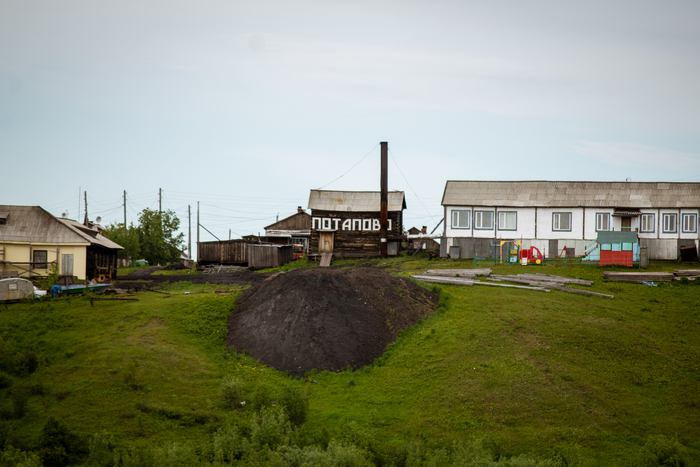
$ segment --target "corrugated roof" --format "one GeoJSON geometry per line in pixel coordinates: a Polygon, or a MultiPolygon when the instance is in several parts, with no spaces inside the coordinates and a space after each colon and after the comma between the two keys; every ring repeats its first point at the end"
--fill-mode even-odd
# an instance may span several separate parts
{"type": "Polygon", "coordinates": [[[95,230],[90,229],[78,222],[70,219],[56,219],[78,233],[80,235],[94,245],[98,245],[110,249],[124,249],[122,247],[101,234],[95,230]]]}
{"type": "Polygon", "coordinates": [[[59,222],[57,218],[38,206],[0,206],[0,211],[8,213],[6,224],[0,226],[0,241],[15,242],[60,243],[70,243],[85,244],[90,243],[83,236],[59,222]]]}
{"type": "Polygon", "coordinates": [[[6,224],[0,224],[0,241],[15,242],[50,243],[94,244],[113,249],[123,249],[122,247],[96,232],[94,236],[81,230],[86,229],[83,225],[75,221],[67,219],[58,219],[39,206],[0,206],[0,212],[7,212],[7,219],[6,224]]]}
{"type": "Polygon", "coordinates": [[[447,181],[441,205],[532,207],[598,207],[621,208],[700,208],[700,183],[618,182],[575,182],[553,181],[447,181]]]}
{"type": "MultiPolygon", "coordinates": [[[[349,212],[380,212],[381,196],[380,191],[374,192],[337,191],[321,190],[311,190],[309,199],[308,208],[314,210],[349,212]]],[[[388,211],[400,211],[406,208],[404,192],[400,191],[390,191],[388,194],[388,211]]]]}

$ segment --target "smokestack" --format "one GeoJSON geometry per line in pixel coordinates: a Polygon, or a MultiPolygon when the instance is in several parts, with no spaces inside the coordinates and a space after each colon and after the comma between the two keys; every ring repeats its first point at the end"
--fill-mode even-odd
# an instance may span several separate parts
{"type": "Polygon", "coordinates": [[[421,230],[422,235],[423,234],[427,234],[427,226],[423,226],[421,230]]]}
{"type": "Polygon", "coordinates": [[[388,255],[387,243],[388,223],[388,176],[387,172],[388,160],[388,142],[381,142],[381,175],[380,214],[380,256],[385,259],[388,255]]]}
{"type": "Polygon", "coordinates": [[[298,213],[302,213],[305,212],[304,208],[303,210],[301,206],[298,206],[297,211],[298,209],[298,213]]]}

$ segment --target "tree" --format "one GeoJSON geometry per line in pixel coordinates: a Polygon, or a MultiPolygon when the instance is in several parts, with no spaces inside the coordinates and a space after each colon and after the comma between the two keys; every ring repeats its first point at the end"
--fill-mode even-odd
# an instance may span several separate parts
{"type": "Polygon", "coordinates": [[[139,229],[132,224],[125,229],[123,224],[111,224],[102,232],[108,238],[124,248],[125,249],[118,252],[118,259],[129,259],[127,258],[137,259],[140,254],[140,248],[139,229]]]}
{"type": "Polygon", "coordinates": [[[158,264],[167,264],[179,261],[184,247],[184,232],[176,235],[180,222],[173,211],[169,210],[168,211],[160,212],[146,208],[139,214],[139,227],[138,227],[141,256],[153,265],[158,264]]]}

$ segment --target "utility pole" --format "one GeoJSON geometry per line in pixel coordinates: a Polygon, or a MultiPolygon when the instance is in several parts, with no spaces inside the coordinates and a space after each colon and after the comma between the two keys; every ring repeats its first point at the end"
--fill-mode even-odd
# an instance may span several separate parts
{"type": "Polygon", "coordinates": [[[197,229],[196,233],[197,241],[197,252],[199,256],[199,251],[200,233],[200,228],[199,230],[200,224],[200,220],[199,205],[199,201],[197,201],[197,229]]]}
{"type": "Polygon", "coordinates": [[[123,194],[123,203],[124,221],[124,225],[125,233],[127,230],[127,223],[126,204],[126,192],[124,189],[123,194]]]}
{"type": "Polygon", "coordinates": [[[192,260],[191,251],[191,212],[190,205],[188,205],[188,258],[192,260]]]}
{"type": "Polygon", "coordinates": [[[87,191],[85,191],[84,194],[85,212],[84,223],[83,223],[86,227],[88,224],[88,212],[87,195],[87,191]]]}
{"type": "Polygon", "coordinates": [[[381,190],[380,197],[380,256],[385,259],[388,255],[387,241],[388,223],[388,177],[387,173],[388,159],[388,142],[381,142],[381,175],[380,186],[381,190]]]}
{"type": "Polygon", "coordinates": [[[229,229],[229,240],[231,240],[231,229],[229,229]]]}
{"type": "Polygon", "coordinates": [[[163,214],[162,213],[162,190],[163,189],[159,188],[159,215],[163,214]]]}

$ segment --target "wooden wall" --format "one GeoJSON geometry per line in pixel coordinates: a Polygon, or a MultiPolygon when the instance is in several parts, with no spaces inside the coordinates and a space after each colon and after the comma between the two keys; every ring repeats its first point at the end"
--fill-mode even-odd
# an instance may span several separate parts
{"type": "MultiPolygon", "coordinates": [[[[337,223],[338,227],[334,234],[333,258],[376,256],[380,255],[380,234],[378,230],[343,230],[342,225],[346,219],[379,219],[380,212],[342,212],[313,210],[312,218],[323,218],[340,219],[337,223]]],[[[392,226],[388,233],[389,240],[398,240],[402,233],[402,211],[394,211],[388,213],[392,226]]],[[[315,254],[319,253],[319,237],[318,226],[312,223],[311,236],[309,246],[309,254],[315,254]]]]}
{"type": "Polygon", "coordinates": [[[247,264],[247,251],[249,240],[236,240],[221,241],[205,242],[199,242],[197,250],[197,260],[199,264],[204,265],[212,264],[233,265],[243,265],[247,264]]]}
{"type": "Polygon", "coordinates": [[[293,245],[258,245],[252,244],[248,246],[248,263],[249,267],[258,269],[265,268],[269,268],[281,266],[293,260],[293,245]]]}

